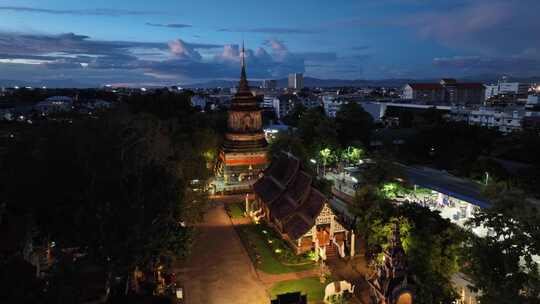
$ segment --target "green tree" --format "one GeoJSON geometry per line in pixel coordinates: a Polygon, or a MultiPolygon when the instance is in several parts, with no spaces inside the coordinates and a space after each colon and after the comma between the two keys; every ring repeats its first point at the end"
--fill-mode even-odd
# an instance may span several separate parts
{"type": "Polygon", "coordinates": [[[293,127],[297,127],[299,123],[300,120],[307,110],[307,108],[301,103],[296,103],[292,111],[282,119],[283,122],[288,125],[293,127]]]}
{"type": "Polygon", "coordinates": [[[343,105],[337,113],[335,119],[337,127],[337,131],[340,144],[344,147],[348,146],[354,143],[361,142],[365,145],[369,144],[369,137],[373,127],[373,119],[370,114],[363,109],[357,102],[350,102],[343,105]]]}
{"type": "Polygon", "coordinates": [[[301,118],[298,125],[298,134],[304,144],[309,152],[309,155],[316,156],[321,149],[328,148],[335,150],[338,146],[338,140],[335,122],[326,116],[324,114],[321,108],[314,108],[308,110],[301,118]]]}
{"type": "Polygon", "coordinates": [[[397,221],[400,226],[402,243],[406,252],[410,271],[417,280],[417,298],[420,303],[451,303],[457,296],[454,291],[451,282],[452,275],[459,270],[459,259],[461,251],[461,245],[464,239],[464,232],[447,220],[441,218],[438,212],[433,211],[415,204],[407,204],[395,205],[373,185],[365,185],[358,190],[353,201],[350,211],[355,215],[358,234],[362,238],[369,257],[379,262],[383,249],[388,246],[388,236],[391,231],[392,223],[397,221]]]}
{"type": "Polygon", "coordinates": [[[457,297],[451,281],[453,275],[459,271],[460,259],[462,248],[462,244],[465,238],[465,232],[448,220],[441,217],[439,213],[413,203],[407,203],[399,206],[397,212],[400,217],[407,219],[409,226],[409,232],[405,239],[402,238],[407,256],[410,271],[414,274],[418,282],[416,291],[418,303],[452,303],[457,297]]]}
{"type": "Polygon", "coordinates": [[[491,199],[493,206],[489,208],[481,209],[469,223],[471,228],[477,228],[482,227],[489,230],[486,236],[478,237],[471,233],[468,242],[466,253],[467,264],[465,271],[473,281],[475,287],[481,291],[480,300],[484,303],[540,303],[540,285],[539,264],[533,260],[533,256],[540,255],[540,212],[538,207],[527,200],[522,192],[512,189],[503,189],[498,193],[493,193],[491,199]]]}
{"type": "Polygon", "coordinates": [[[186,126],[183,121],[162,113],[162,118],[149,113],[145,108],[151,106],[140,104],[137,111],[120,108],[97,119],[82,118],[71,123],[50,121],[32,127],[20,135],[21,139],[10,146],[1,163],[0,177],[5,201],[12,210],[33,216],[42,237],[54,241],[58,247],[78,247],[87,252],[89,257],[108,271],[111,277],[119,276],[126,280],[135,268],[152,270],[160,256],[184,257],[189,250],[191,231],[190,225],[201,219],[207,199],[202,187],[194,185],[194,180],[199,180],[204,184],[209,175],[207,163],[217,145],[216,134],[208,129],[210,122],[195,114],[189,115],[177,108],[176,115],[190,118],[186,126]]]}
{"type": "Polygon", "coordinates": [[[297,137],[292,134],[288,133],[280,133],[275,140],[270,143],[269,150],[269,154],[271,159],[277,158],[283,151],[291,153],[305,162],[308,161],[308,153],[305,148],[300,138],[297,137]]]}

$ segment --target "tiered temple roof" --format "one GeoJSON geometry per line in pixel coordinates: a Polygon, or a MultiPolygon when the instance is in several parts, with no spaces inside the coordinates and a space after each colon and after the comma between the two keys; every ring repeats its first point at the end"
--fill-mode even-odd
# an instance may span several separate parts
{"type": "Polygon", "coordinates": [[[272,162],[271,166],[264,172],[264,176],[253,185],[253,189],[255,193],[270,210],[270,217],[273,221],[276,220],[282,225],[283,232],[288,235],[291,240],[295,240],[299,238],[315,225],[315,220],[322,210],[327,199],[323,194],[311,186],[312,182],[312,178],[309,174],[302,170],[300,162],[297,158],[289,154],[283,153],[276,161],[272,162]]]}
{"type": "MultiPolygon", "coordinates": [[[[251,126],[245,130],[233,129],[229,122],[227,134],[223,143],[222,148],[224,152],[238,153],[247,152],[255,152],[266,151],[268,144],[264,136],[262,129],[262,124],[258,123],[255,127],[251,126]]],[[[237,92],[233,98],[231,104],[229,111],[229,117],[234,113],[243,113],[238,116],[233,116],[232,120],[240,120],[245,114],[249,114],[254,119],[261,120],[261,110],[258,105],[257,99],[253,94],[250,89],[246,74],[244,54],[244,48],[242,45],[241,58],[241,74],[237,92]]]]}

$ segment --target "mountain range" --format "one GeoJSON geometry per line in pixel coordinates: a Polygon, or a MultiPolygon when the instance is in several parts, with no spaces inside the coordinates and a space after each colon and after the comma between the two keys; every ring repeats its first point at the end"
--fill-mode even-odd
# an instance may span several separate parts
{"type": "MultiPolygon", "coordinates": [[[[385,79],[375,80],[357,79],[353,80],[335,79],[322,79],[310,77],[304,77],[304,87],[318,87],[322,88],[335,87],[401,87],[407,83],[418,82],[437,82],[441,79],[385,79]]],[[[9,87],[18,86],[23,87],[27,86],[34,87],[40,87],[45,86],[49,88],[86,88],[93,87],[95,88],[103,86],[103,84],[81,82],[73,79],[65,80],[44,80],[40,82],[36,82],[21,80],[0,79],[0,87],[9,87]]],[[[207,82],[187,84],[175,84],[185,88],[214,88],[218,87],[225,88],[229,88],[237,86],[238,80],[212,80],[207,82]]],[[[496,83],[500,76],[496,75],[482,75],[473,77],[459,78],[458,81],[465,82],[473,82],[496,83]]],[[[525,78],[515,77],[509,79],[513,82],[540,83],[540,76],[538,77],[531,77],[525,78]]],[[[288,83],[287,78],[276,79],[278,88],[286,88],[288,83]]],[[[263,81],[251,80],[250,85],[254,87],[261,86],[263,81]]],[[[154,87],[161,87],[167,85],[155,85],[154,87]]],[[[146,87],[153,87],[150,85],[146,87]]]]}
{"type": "MultiPolygon", "coordinates": [[[[388,79],[372,80],[358,79],[354,80],[334,79],[322,79],[310,77],[304,77],[304,87],[318,87],[322,88],[329,87],[400,87],[408,83],[431,82],[439,82],[441,79],[408,79],[404,78],[400,79],[388,79]]],[[[213,80],[208,82],[184,85],[183,87],[190,88],[213,88],[217,87],[228,88],[237,86],[238,81],[224,80],[213,80]]],[[[484,75],[475,77],[459,78],[458,82],[469,82],[496,83],[500,76],[484,75]]],[[[540,77],[531,77],[527,78],[510,78],[510,82],[539,83],[540,81],[540,77]]],[[[288,84],[287,78],[283,78],[279,79],[276,79],[278,88],[286,88],[288,84]]],[[[263,82],[259,81],[250,81],[250,86],[261,86],[263,82]]]]}

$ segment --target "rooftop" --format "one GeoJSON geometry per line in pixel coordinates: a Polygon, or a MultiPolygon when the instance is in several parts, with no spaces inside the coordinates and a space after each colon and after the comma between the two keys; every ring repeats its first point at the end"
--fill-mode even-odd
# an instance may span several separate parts
{"type": "Polygon", "coordinates": [[[482,193],[481,186],[477,183],[451,175],[445,171],[425,167],[413,166],[407,166],[400,164],[397,165],[401,167],[409,181],[419,186],[433,190],[473,204],[482,208],[487,208],[492,205],[482,193]]]}

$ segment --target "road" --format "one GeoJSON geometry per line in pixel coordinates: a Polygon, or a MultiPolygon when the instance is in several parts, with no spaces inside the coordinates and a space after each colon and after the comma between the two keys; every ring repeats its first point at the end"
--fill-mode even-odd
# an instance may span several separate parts
{"type": "Polygon", "coordinates": [[[207,212],[203,223],[198,225],[191,256],[187,263],[187,267],[180,272],[179,281],[184,285],[185,295],[185,304],[198,304],[202,303],[209,304],[255,304],[262,303],[266,304],[270,302],[269,297],[264,287],[255,274],[252,264],[225,211],[223,203],[213,203],[214,205],[207,212]]]}

